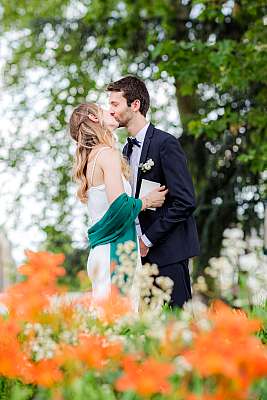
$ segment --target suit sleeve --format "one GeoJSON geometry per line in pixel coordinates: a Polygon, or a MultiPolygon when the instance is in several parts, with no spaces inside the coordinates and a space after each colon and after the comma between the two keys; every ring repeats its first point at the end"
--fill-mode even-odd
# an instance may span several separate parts
{"type": "Polygon", "coordinates": [[[185,155],[178,140],[174,136],[169,136],[160,147],[160,156],[161,166],[165,177],[170,203],[164,215],[160,217],[144,232],[143,232],[154,246],[159,240],[164,238],[171,230],[191,216],[196,206],[193,185],[188,169],[185,155]]]}

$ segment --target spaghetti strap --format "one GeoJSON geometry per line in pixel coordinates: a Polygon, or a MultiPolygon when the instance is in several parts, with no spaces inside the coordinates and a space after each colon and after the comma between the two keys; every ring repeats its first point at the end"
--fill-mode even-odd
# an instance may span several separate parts
{"type": "Polygon", "coordinates": [[[110,147],[104,147],[100,149],[97,153],[95,157],[91,173],[90,184],[92,187],[93,185],[93,177],[96,164],[96,162],[98,158],[98,157],[103,150],[110,149],[110,147]]]}

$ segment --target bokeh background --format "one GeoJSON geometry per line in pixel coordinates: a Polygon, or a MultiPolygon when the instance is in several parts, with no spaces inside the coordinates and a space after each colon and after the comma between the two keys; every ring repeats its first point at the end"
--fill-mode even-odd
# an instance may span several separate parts
{"type": "MultiPolygon", "coordinates": [[[[76,187],[72,180],[72,165],[74,146],[68,135],[68,122],[71,111],[80,102],[95,101],[107,107],[106,84],[127,74],[133,74],[144,80],[151,94],[152,105],[149,117],[156,125],[179,137],[186,154],[195,185],[198,208],[195,212],[201,244],[202,253],[194,263],[193,278],[202,274],[210,259],[220,255],[225,229],[237,227],[246,236],[254,236],[264,239],[264,203],[266,199],[267,154],[267,0],[209,0],[119,0],[2,0],[0,7],[0,173],[0,194],[1,257],[16,265],[23,261],[25,248],[42,249],[65,253],[68,276],[73,283],[77,271],[85,269],[88,249],[86,236],[88,221],[86,207],[80,204],[75,195],[76,187]]],[[[125,140],[125,132],[118,132],[121,143],[125,140]]]]}

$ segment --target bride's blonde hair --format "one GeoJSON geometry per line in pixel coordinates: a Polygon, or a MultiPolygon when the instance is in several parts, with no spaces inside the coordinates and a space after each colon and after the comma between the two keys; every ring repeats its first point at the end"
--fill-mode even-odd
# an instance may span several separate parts
{"type": "MultiPolygon", "coordinates": [[[[87,176],[87,168],[89,156],[94,147],[100,144],[103,144],[112,148],[114,147],[115,141],[112,132],[104,125],[102,108],[93,103],[83,103],[74,109],[70,118],[69,129],[71,137],[76,141],[77,145],[74,161],[73,174],[74,180],[80,184],[77,193],[77,195],[81,202],[86,203],[88,199],[88,188],[89,188],[87,176]],[[95,122],[88,118],[90,113],[97,118],[99,122],[95,122]]],[[[125,159],[121,156],[122,173],[127,179],[129,176],[129,166],[125,159]]]]}

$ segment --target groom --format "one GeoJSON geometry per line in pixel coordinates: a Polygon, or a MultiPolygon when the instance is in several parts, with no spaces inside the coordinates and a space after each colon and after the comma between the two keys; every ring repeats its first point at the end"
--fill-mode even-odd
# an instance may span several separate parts
{"type": "Polygon", "coordinates": [[[137,233],[139,237],[142,263],[154,263],[159,266],[159,276],[166,276],[173,280],[174,284],[170,305],[180,307],[191,298],[191,289],[188,263],[190,258],[199,254],[199,244],[195,221],[193,214],[196,206],[192,181],[188,170],[185,156],[177,139],[168,133],[160,130],[146,120],[146,116],[150,103],[150,97],[144,82],[133,76],[128,76],[108,85],[107,90],[110,94],[109,100],[110,104],[110,112],[119,123],[121,127],[126,127],[129,134],[123,153],[129,160],[132,172],[132,182],[133,196],[139,197],[140,188],[142,179],[157,182],[168,187],[168,192],[164,205],[154,211],[147,209],[139,214],[137,225],[137,233]],[[139,164],[145,164],[142,169],[139,164]]]}

